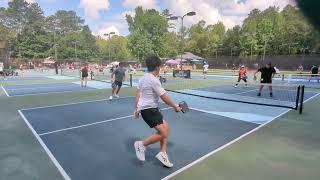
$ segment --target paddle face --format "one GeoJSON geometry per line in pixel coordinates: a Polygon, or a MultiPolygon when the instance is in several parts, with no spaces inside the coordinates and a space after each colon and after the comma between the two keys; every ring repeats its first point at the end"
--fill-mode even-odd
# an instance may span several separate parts
{"type": "Polygon", "coordinates": [[[183,101],[179,103],[179,107],[180,107],[182,112],[185,113],[189,112],[190,110],[187,103],[184,101],[183,101]]]}

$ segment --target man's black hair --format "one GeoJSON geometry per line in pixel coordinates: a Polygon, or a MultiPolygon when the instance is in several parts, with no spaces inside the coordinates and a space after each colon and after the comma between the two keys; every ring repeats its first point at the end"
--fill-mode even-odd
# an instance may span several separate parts
{"type": "Polygon", "coordinates": [[[148,56],[146,59],[146,65],[149,72],[152,71],[153,71],[158,67],[160,67],[162,63],[161,62],[160,58],[156,56],[148,56]]]}

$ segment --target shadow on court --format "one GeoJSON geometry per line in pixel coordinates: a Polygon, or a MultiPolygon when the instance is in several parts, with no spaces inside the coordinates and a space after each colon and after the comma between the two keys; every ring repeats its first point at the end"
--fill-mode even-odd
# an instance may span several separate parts
{"type": "Polygon", "coordinates": [[[163,106],[161,108],[165,118],[170,124],[171,132],[168,147],[168,152],[170,160],[174,163],[174,167],[170,169],[163,167],[154,156],[159,152],[159,144],[153,145],[148,148],[146,152],[146,162],[137,161],[133,146],[134,141],[139,140],[149,135],[154,132],[141,119],[135,120],[131,116],[133,107],[134,99],[131,97],[118,99],[111,101],[104,100],[100,101],[30,109],[22,110],[25,119],[35,131],[36,135],[41,139],[51,152],[71,179],[94,179],[98,180],[129,179],[160,179],[170,174],[244,134],[258,126],[258,124],[241,121],[196,110],[191,110],[188,114],[176,113],[170,108],[163,106]]]}

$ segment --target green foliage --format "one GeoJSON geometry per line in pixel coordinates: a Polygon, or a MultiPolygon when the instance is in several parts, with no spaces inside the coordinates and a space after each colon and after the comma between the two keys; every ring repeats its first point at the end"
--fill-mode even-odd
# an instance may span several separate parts
{"type": "Polygon", "coordinates": [[[129,28],[130,33],[128,46],[135,56],[145,57],[148,54],[155,54],[162,57],[167,55],[167,52],[165,52],[165,37],[168,33],[168,24],[166,19],[163,15],[162,17],[159,12],[153,9],[145,10],[138,6],[135,10],[135,14],[134,18],[129,15],[126,16],[127,21],[129,28]]]}

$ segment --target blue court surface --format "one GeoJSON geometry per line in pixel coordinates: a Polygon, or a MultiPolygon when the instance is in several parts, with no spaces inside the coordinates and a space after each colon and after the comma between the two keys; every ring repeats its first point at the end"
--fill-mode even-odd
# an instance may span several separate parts
{"type": "Polygon", "coordinates": [[[42,80],[48,80],[51,78],[47,77],[42,76],[44,77],[25,77],[17,76],[19,77],[12,76],[14,77],[7,77],[6,79],[0,78],[0,83],[1,81],[4,82],[21,81],[27,81],[42,80]]]}
{"type": "Polygon", "coordinates": [[[146,179],[150,180],[157,179],[167,179],[193,165],[245,136],[253,132],[279,116],[289,111],[288,109],[262,106],[216,100],[210,100],[203,98],[174,93],[168,93],[176,101],[186,100],[192,110],[185,114],[175,112],[170,108],[161,104],[160,108],[171,129],[168,147],[168,153],[170,160],[174,163],[174,167],[169,169],[162,166],[155,157],[159,150],[158,144],[147,147],[145,163],[138,161],[135,155],[133,144],[136,140],[140,140],[155,132],[146,125],[142,119],[133,119],[132,112],[134,101],[133,97],[120,98],[112,101],[104,100],[70,104],[18,110],[20,114],[34,134],[65,179],[85,180],[90,179],[101,180],[128,179],[135,180],[146,179]]]}
{"type": "Polygon", "coordinates": [[[38,94],[57,93],[65,92],[78,91],[92,89],[94,89],[90,87],[84,88],[80,87],[80,85],[73,83],[55,83],[53,84],[39,84],[19,85],[8,85],[2,86],[3,89],[9,97],[16,96],[34,95],[38,94]]]}
{"type": "MultiPolygon", "coordinates": [[[[5,93],[8,97],[17,96],[35,95],[40,94],[60,93],[67,92],[71,92],[88,90],[99,89],[111,89],[111,83],[102,82],[98,81],[88,81],[87,86],[88,87],[81,87],[80,85],[80,81],[76,81],[78,82],[66,83],[61,83],[41,84],[31,84],[25,85],[27,84],[21,85],[5,85],[1,86],[5,93]]],[[[123,87],[128,87],[128,85],[123,85],[123,87]]]]}

